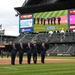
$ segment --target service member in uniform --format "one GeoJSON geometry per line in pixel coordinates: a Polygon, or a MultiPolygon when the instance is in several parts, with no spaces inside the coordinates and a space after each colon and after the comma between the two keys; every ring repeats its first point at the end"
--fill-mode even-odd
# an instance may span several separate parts
{"type": "Polygon", "coordinates": [[[48,18],[47,17],[48,22],[48,26],[50,24],[50,20],[52,19],[48,18]]]}
{"type": "Polygon", "coordinates": [[[33,45],[33,59],[35,65],[37,62],[37,47],[35,42],[33,45]]]}
{"type": "Polygon", "coordinates": [[[22,64],[23,59],[23,55],[24,51],[23,52],[24,47],[23,49],[23,45],[20,41],[19,50],[19,64],[22,64]]]}
{"type": "Polygon", "coordinates": [[[51,26],[53,23],[53,16],[51,19],[51,26]]]}
{"type": "Polygon", "coordinates": [[[31,43],[28,43],[27,50],[27,63],[30,64],[31,60],[32,48],[30,44],[31,43]]]}
{"type": "Polygon", "coordinates": [[[56,17],[53,17],[54,25],[56,25],[56,17]]]}
{"type": "Polygon", "coordinates": [[[40,18],[37,18],[37,24],[39,24],[40,18]]]}
{"type": "Polygon", "coordinates": [[[58,21],[58,25],[60,25],[61,19],[61,17],[57,17],[58,21]]]}
{"type": "Polygon", "coordinates": [[[43,18],[40,18],[41,22],[42,25],[43,23],[43,18]]]}
{"type": "Polygon", "coordinates": [[[12,45],[11,54],[11,64],[14,65],[15,65],[15,61],[17,50],[16,46],[15,45],[15,44],[12,45]]]}
{"type": "Polygon", "coordinates": [[[46,51],[45,43],[42,43],[41,50],[40,54],[41,52],[41,63],[45,64],[44,63],[46,51]]]}
{"type": "Polygon", "coordinates": [[[44,26],[46,23],[46,19],[44,17],[43,22],[44,20],[44,26]]]}

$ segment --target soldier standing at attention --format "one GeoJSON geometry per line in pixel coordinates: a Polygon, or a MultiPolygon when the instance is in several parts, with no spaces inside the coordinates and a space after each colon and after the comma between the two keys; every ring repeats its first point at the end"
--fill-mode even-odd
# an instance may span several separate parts
{"type": "Polygon", "coordinates": [[[30,64],[31,60],[32,49],[30,43],[28,43],[27,50],[27,63],[30,64]]]}
{"type": "Polygon", "coordinates": [[[16,57],[17,49],[15,45],[15,44],[12,45],[11,56],[11,64],[14,65],[15,65],[15,59],[16,57]]]}
{"type": "Polygon", "coordinates": [[[42,43],[41,50],[40,54],[41,52],[41,63],[45,64],[44,63],[46,51],[45,43],[42,43]]]}
{"type": "Polygon", "coordinates": [[[52,19],[48,18],[47,17],[48,22],[48,26],[50,24],[50,20],[52,19]]]}
{"type": "Polygon", "coordinates": [[[23,53],[24,53],[23,49],[23,45],[24,44],[20,43],[19,48],[19,64],[22,64],[23,58],[23,53]]]}
{"type": "Polygon", "coordinates": [[[53,16],[51,19],[51,26],[53,23],[53,16]]]}
{"type": "Polygon", "coordinates": [[[60,25],[61,19],[61,17],[57,17],[58,21],[58,25],[60,25]]]}
{"type": "Polygon", "coordinates": [[[53,17],[54,23],[55,26],[56,24],[56,17],[53,17]]]}
{"type": "Polygon", "coordinates": [[[33,59],[35,65],[37,62],[37,47],[35,42],[33,45],[33,59]]]}
{"type": "Polygon", "coordinates": [[[37,24],[39,24],[40,18],[37,18],[37,24]]]}
{"type": "Polygon", "coordinates": [[[44,26],[46,23],[46,19],[44,17],[43,22],[44,20],[44,26]]]}

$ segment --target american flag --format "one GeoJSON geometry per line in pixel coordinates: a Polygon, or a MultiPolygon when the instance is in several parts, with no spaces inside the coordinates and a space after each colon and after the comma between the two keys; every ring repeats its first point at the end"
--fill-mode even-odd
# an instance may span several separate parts
{"type": "Polygon", "coordinates": [[[0,24],[0,29],[2,29],[2,24],[0,24]]]}

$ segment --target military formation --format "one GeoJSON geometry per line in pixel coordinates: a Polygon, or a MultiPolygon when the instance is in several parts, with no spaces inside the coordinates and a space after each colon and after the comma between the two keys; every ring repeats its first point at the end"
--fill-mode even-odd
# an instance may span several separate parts
{"type": "Polygon", "coordinates": [[[61,21],[61,17],[52,17],[50,18],[46,18],[48,19],[42,18],[34,18],[34,24],[39,24],[37,25],[41,24],[46,25],[46,24],[51,25],[56,25],[56,24],[60,25],[61,21]],[[56,22],[57,20],[57,24],[56,22]]]}
{"type": "MultiPolygon", "coordinates": [[[[28,43],[26,48],[27,58],[27,63],[30,64],[31,62],[31,58],[33,55],[33,63],[36,64],[37,64],[37,59],[38,53],[37,44],[35,42],[32,47],[31,44],[31,43],[28,43]]],[[[15,59],[18,53],[19,60],[19,64],[22,64],[23,60],[24,52],[24,47],[22,43],[19,44],[19,48],[18,52],[15,44],[12,45],[11,54],[11,64],[14,65],[15,65],[15,59]]],[[[44,64],[45,62],[45,58],[46,50],[45,43],[42,43],[41,47],[40,48],[41,62],[42,63],[44,64]]]]}

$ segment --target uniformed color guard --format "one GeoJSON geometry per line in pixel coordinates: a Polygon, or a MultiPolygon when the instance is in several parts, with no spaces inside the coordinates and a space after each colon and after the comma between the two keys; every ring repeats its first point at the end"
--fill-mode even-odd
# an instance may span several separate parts
{"type": "MultiPolygon", "coordinates": [[[[31,62],[31,55],[33,55],[33,63],[36,64],[37,64],[37,56],[38,52],[36,43],[32,44],[34,45],[32,47],[30,43],[28,43],[26,48],[27,52],[27,63],[30,64],[31,62]]],[[[45,63],[45,59],[46,49],[45,43],[42,43],[41,47],[40,48],[41,59],[41,63],[45,64],[43,63],[45,63]]],[[[16,46],[15,45],[15,44],[12,45],[11,54],[11,64],[14,65],[15,65],[15,61],[17,50],[16,46]]],[[[19,45],[18,56],[19,54],[19,64],[22,64],[23,60],[23,56],[24,52],[23,49],[24,51],[23,44],[21,42],[19,45]]]]}
{"type": "Polygon", "coordinates": [[[40,54],[41,52],[41,63],[43,63],[44,65],[45,61],[44,63],[45,59],[46,50],[45,43],[42,43],[41,50],[40,54]]]}
{"type": "Polygon", "coordinates": [[[28,43],[27,50],[27,63],[30,64],[31,60],[32,48],[30,43],[28,43]]]}
{"type": "Polygon", "coordinates": [[[24,44],[20,43],[19,48],[19,64],[22,64],[23,60],[23,55],[24,53],[23,49],[24,51],[23,45],[24,44]]]}
{"type": "Polygon", "coordinates": [[[17,50],[15,44],[12,45],[11,54],[11,64],[14,65],[15,65],[15,61],[17,50]]]}
{"type": "Polygon", "coordinates": [[[36,43],[34,43],[33,46],[33,61],[35,65],[37,62],[37,52],[38,54],[36,43]]]}

